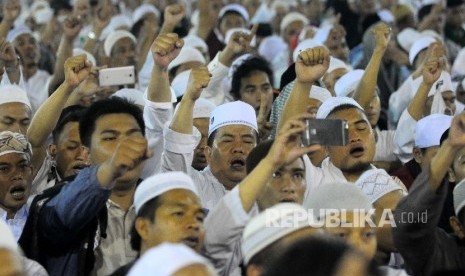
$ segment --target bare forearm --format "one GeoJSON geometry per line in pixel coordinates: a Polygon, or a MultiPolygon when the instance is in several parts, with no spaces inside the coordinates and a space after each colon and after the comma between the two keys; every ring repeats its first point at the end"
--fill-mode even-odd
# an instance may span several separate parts
{"type": "Polygon", "coordinates": [[[2,38],[6,38],[8,34],[8,33],[12,27],[13,26],[13,22],[11,22],[3,20],[0,24],[0,37],[2,38]]]}
{"type": "Polygon", "coordinates": [[[416,120],[417,121],[424,117],[425,111],[425,107],[427,99],[428,94],[432,86],[425,83],[423,81],[413,99],[409,105],[407,109],[412,118],[416,120]]]}
{"type": "Polygon", "coordinates": [[[193,110],[195,102],[187,97],[183,97],[176,112],[173,117],[173,119],[170,125],[170,129],[176,132],[184,134],[192,134],[193,122],[193,110]]]}
{"type": "Polygon", "coordinates": [[[64,64],[67,58],[71,57],[72,55],[72,43],[73,43],[72,39],[71,39],[64,37],[61,40],[60,45],[58,51],[57,59],[55,65],[54,71],[54,75],[53,75],[48,88],[49,90],[49,94],[51,94],[54,90],[56,86],[64,81],[64,64]]]}
{"type": "Polygon", "coordinates": [[[162,69],[155,65],[153,65],[152,73],[148,88],[148,92],[147,97],[149,101],[156,102],[171,102],[171,93],[169,81],[168,73],[166,69],[162,69]]]}
{"type": "Polygon", "coordinates": [[[370,103],[376,92],[377,81],[379,70],[383,56],[385,51],[383,49],[375,48],[374,52],[366,68],[361,80],[356,89],[353,98],[366,110],[370,103]]]}

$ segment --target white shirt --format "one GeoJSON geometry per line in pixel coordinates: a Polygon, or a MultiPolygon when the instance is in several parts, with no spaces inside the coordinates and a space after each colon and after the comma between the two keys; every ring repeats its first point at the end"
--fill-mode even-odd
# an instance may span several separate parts
{"type": "Polygon", "coordinates": [[[402,163],[406,163],[413,158],[413,151],[415,136],[415,131],[417,120],[413,119],[408,110],[404,110],[400,118],[397,130],[394,137],[394,152],[398,157],[402,163]]]}
{"type": "Polygon", "coordinates": [[[0,215],[1,219],[3,219],[9,227],[15,238],[17,242],[21,236],[22,232],[28,216],[28,211],[29,205],[25,204],[17,211],[13,219],[7,219],[7,213],[4,209],[0,208],[0,215]]]}
{"type": "Polygon", "coordinates": [[[223,91],[222,86],[222,80],[226,78],[230,68],[222,64],[219,60],[219,52],[212,61],[207,65],[208,69],[212,76],[208,85],[202,92],[201,97],[211,101],[217,106],[222,104],[233,100],[231,94],[230,96],[229,91],[223,91]]]}
{"type": "Polygon", "coordinates": [[[51,79],[51,75],[47,72],[43,70],[38,70],[35,74],[27,80],[25,82],[25,86],[27,94],[31,104],[33,115],[37,111],[40,106],[46,101],[49,96],[48,90],[48,86],[51,79]]]}
{"type": "Polygon", "coordinates": [[[394,130],[379,130],[379,128],[375,128],[375,130],[377,137],[374,160],[372,161],[386,161],[390,162],[398,160],[396,155],[394,153],[394,139],[396,131],[394,130]]]}

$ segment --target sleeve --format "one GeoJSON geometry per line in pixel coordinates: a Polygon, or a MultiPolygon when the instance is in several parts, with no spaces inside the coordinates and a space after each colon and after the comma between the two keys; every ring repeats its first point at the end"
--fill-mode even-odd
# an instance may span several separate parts
{"type": "Polygon", "coordinates": [[[408,111],[409,110],[404,110],[400,118],[398,126],[394,136],[394,152],[401,162],[405,163],[412,159],[413,155],[412,153],[414,145],[415,133],[415,128],[417,121],[412,118],[408,111]]]}
{"type": "Polygon", "coordinates": [[[94,166],[85,169],[80,172],[73,182],[66,183],[59,193],[45,204],[40,213],[39,229],[42,236],[46,240],[53,243],[57,243],[68,240],[75,235],[92,220],[105,205],[112,191],[101,187],[97,179],[97,173],[98,167],[94,166]]]}
{"type": "Polygon", "coordinates": [[[221,85],[222,81],[228,74],[229,68],[222,64],[219,60],[219,52],[212,61],[208,65],[208,69],[212,76],[210,80],[209,84],[204,90],[200,96],[208,100],[209,100],[218,106],[228,101],[231,101],[231,97],[223,91],[221,85]]]}
{"type": "Polygon", "coordinates": [[[146,136],[149,148],[154,154],[150,159],[146,160],[141,177],[144,179],[161,171],[161,162],[164,145],[163,129],[165,124],[172,120],[173,107],[171,102],[163,103],[157,103],[150,101],[145,98],[145,103],[143,115],[146,128],[146,136]]]}
{"type": "Polygon", "coordinates": [[[238,269],[242,260],[241,247],[240,249],[242,233],[246,225],[251,218],[251,214],[256,210],[254,208],[248,213],[243,209],[239,194],[239,190],[237,186],[220,200],[215,208],[209,213],[205,222],[205,230],[206,228],[205,239],[204,252],[210,259],[217,270],[219,275],[230,275],[234,270],[238,269]]]}
{"type": "Polygon", "coordinates": [[[402,112],[407,108],[409,103],[411,100],[410,95],[411,97],[411,83],[413,80],[410,76],[399,88],[398,90],[392,93],[389,99],[389,116],[392,122],[396,123],[399,122],[402,112]]]}
{"type": "Polygon", "coordinates": [[[193,126],[193,134],[184,134],[174,131],[169,128],[167,123],[164,128],[164,137],[165,141],[163,154],[162,157],[162,172],[171,171],[181,171],[190,174],[190,172],[194,170],[191,166],[194,154],[194,150],[200,141],[201,135],[199,131],[193,126]]]}
{"type": "Polygon", "coordinates": [[[392,228],[394,241],[397,248],[405,260],[408,267],[417,275],[429,275],[433,269],[439,269],[438,265],[433,263],[437,258],[441,251],[449,251],[444,248],[455,248],[456,246],[448,241],[443,231],[436,227],[440,219],[443,205],[446,197],[447,186],[443,184],[435,194],[431,189],[429,182],[429,174],[428,170],[421,173],[414,182],[407,196],[400,201],[395,211],[394,215],[396,226],[392,228]]]}

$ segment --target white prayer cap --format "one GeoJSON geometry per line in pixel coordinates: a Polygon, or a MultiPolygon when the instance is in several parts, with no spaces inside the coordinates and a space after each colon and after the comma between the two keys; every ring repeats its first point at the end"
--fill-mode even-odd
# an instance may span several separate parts
{"type": "Polygon", "coordinates": [[[294,22],[299,21],[303,23],[303,25],[307,25],[309,22],[309,20],[303,14],[296,12],[289,12],[282,20],[280,26],[281,33],[284,33],[285,28],[290,24],[294,22]]]}
{"type": "Polygon", "coordinates": [[[340,97],[341,96],[345,97],[347,96],[356,89],[358,84],[362,78],[365,71],[360,69],[356,69],[358,70],[349,71],[339,79],[335,84],[334,89],[336,96],[340,97]]]}
{"type": "Polygon", "coordinates": [[[258,134],[258,127],[256,118],[256,114],[254,108],[250,105],[244,102],[240,101],[236,101],[223,104],[216,107],[212,112],[210,118],[210,122],[208,136],[209,136],[216,130],[222,127],[230,125],[243,125],[253,128],[258,134]]]}
{"type": "Polygon", "coordinates": [[[132,16],[133,20],[134,24],[135,23],[142,19],[145,15],[150,13],[154,14],[157,18],[160,18],[160,12],[156,7],[151,4],[149,4],[145,3],[137,7],[134,11],[132,16]]]}
{"type": "Polygon", "coordinates": [[[0,244],[0,248],[2,249],[6,249],[18,255],[21,255],[19,247],[17,242],[15,239],[11,230],[4,220],[4,218],[0,219],[0,237],[1,235],[0,244]]]}
{"type": "Polygon", "coordinates": [[[413,64],[415,59],[418,54],[423,50],[428,48],[432,43],[436,42],[436,40],[434,38],[427,36],[419,39],[415,42],[412,45],[409,52],[409,61],[412,66],[413,64]]]}
{"type": "Polygon", "coordinates": [[[124,88],[115,92],[111,97],[114,97],[125,98],[137,105],[143,106],[145,105],[144,96],[143,92],[137,89],[129,88],[124,88]]]}
{"type": "Polygon", "coordinates": [[[247,24],[249,20],[249,15],[247,11],[242,5],[236,4],[227,4],[229,5],[225,5],[220,11],[218,17],[219,18],[221,19],[227,12],[234,12],[240,14],[244,19],[246,23],[247,24]]]}
{"type": "Polygon", "coordinates": [[[270,23],[272,20],[274,16],[273,11],[267,6],[269,5],[264,2],[262,2],[256,11],[251,20],[252,25],[253,24],[266,23],[270,23]]]}
{"type": "Polygon", "coordinates": [[[445,131],[450,128],[452,121],[453,117],[451,116],[436,113],[427,116],[421,119],[416,123],[415,132],[415,146],[419,148],[427,148],[440,145],[440,140],[445,131]]]}
{"type": "Polygon", "coordinates": [[[452,75],[454,76],[461,75],[465,75],[465,48],[462,48],[459,52],[455,60],[454,61],[451,71],[452,75]]]}
{"type": "Polygon", "coordinates": [[[188,83],[189,78],[192,70],[187,70],[180,73],[175,77],[171,83],[171,86],[177,98],[183,96],[186,91],[188,83]]]}
{"type": "Polygon", "coordinates": [[[269,62],[271,63],[279,54],[280,53],[287,50],[288,46],[283,39],[279,36],[274,35],[265,38],[262,40],[258,48],[258,54],[262,56],[264,58],[269,62]]]}
{"type": "Polygon", "coordinates": [[[324,45],[314,39],[305,39],[297,45],[298,46],[294,49],[293,56],[293,61],[296,62],[297,62],[298,57],[301,52],[306,50],[309,49],[319,47],[324,47],[324,45]]]}
{"type": "Polygon", "coordinates": [[[454,209],[457,217],[459,215],[461,210],[465,207],[465,179],[461,181],[454,187],[453,192],[454,209]]]}
{"type": "Polygon", "coordinates": [[[440,41],[442,42],[444,41],[442,36],[434,30],[428,29],[421,32],[422,37],[431,37],[436,39],[436,41],[440,41]]]}
{"type": "Polygon", "coordinates": [[[433,84],[428,94],[428,97],[433,96],[437,93],[442,93],[448,91],[452,91],[455,95],[455,90],[453,86],[452,81],[450,74],[446,71],[442,71],[440,76],[438,80],[433,84]]]}
{"type": "Polygon", "coordinates": [[[353,98],[345,97],[333,97],[329,98],[324,102],[322,104],[319,108],[317,112],[316,118],[319,119],[326,119],[331,112],[338,107],[341,106],[349,105],[359,109],[363,111],[363,109],[353,98]]]}
{"type": "Polygon", "coordinates": [[[381,21],[388,23],[393,23],[395,22],[395,18],[391,12],[392,11],[390,11],[386,9],[382,9],[377,12],[378,17],[382,20],[381,21]]]}
{"type": "Polygon", "coordinates": [[[111,52],[113,47],[119,39],[127,38],[131,39],[136,45],[136,39],[133,34],[127,31],[121,30],[117,30],[112,32],[106,37],[106,38],[104,42],[104,50],[105,54],[109,57],[111,57],[111,52]]]}
{"type": "Polygon", "coordinates": [[[185,47],[182,47],[180,52],[176,58],[168,65],[168,70],[172,70],[171,69],[188,62],[200,62],[203,64],[207,63],[206,62],[205,58],[200,51],[195,48],[191,47],[183,46],[185,47]]]}
{"type": "Polygon", "coordinates": [[[400,180],[396,180],[388,174],[385,170],[381,169],[371,169],[363,173],[355,183],[355,184],[368,198],[372,204],[385,195],[391,192],[399,190],[406,194],[406,189],[400,180]]]}
{"type": "Polygon", "coordinates": [[[347,71],[351,71],[351,69],[346,63],[339,59],[334,57],[330,56],[330,61],[328,69],[325,74],[328,74],[337,69],[346,69],[347,71]]]}
{"type": "Polygon", "coordinates": [[[203,52],[208,52],[208,46],[203,39],[202,39],[196,35],[192,34],[189,35],[183,38],[184,42],[184,47],[201,48],[203,52]]]}
{"type": "Polygon", "coordinates": [[[314,37],[312,38],[316,41],[322,44],[324,44],[328,38],[329,35],[334,26],[330,25],[326,25],[326,26],[319,28],[314,37]]]}
{"type": "Polygon", "coordinates": [[[414,29],[409,27],[404,29],[400,32],[398,34],[396,38],[396,39],[398,43],[404,51],[409,52],[413,44],[420,39],[421,35],[419,32],[414,29]]]}
{"type": "Polygon", "coordinates": [[[318,100],[322,103],[324,102],[328,99],[332,97],[331,93],[326,89],[315,85],[312,85],[309,95],[309,98],[312,98],[318,100]]]}
{"type": "MultiPolygon", "coordinates": [[[[251,30],[244,28],[231,28],[233,29],[229,29],[226,33],[224,43],[227,44],[228,44],[233,34],[237,32],[241,32],[244,33],[248,35],[251,33],[251,30]]],[[[251,43],[250,41],[250,46],[255,47],[256,45],[256,37],[255,35],[252,39],[251,43]]]]}
{"type": "Polygon", "coordinates": [[[210,118],[210,116],[213,111],[216,107],[211,101],[204,98],[200,98],[196,100],[193,111],[193,119],[200,118],[210,118]]]}
{"type": "Polygon", "coordinates": [[[92,54],[85,50],[80,48],[74,48],[72,54],[73,56],[77,56],[80,55],[85,54],[88,61],[89,60],[92,64],[93,66],[97,66],[95,57],[92,54]]]}
{"type": "Polygon", "coordinates": [[[182,172],[168,172],[151,176],[147,178],[139,184],[135,191],[134,200],[134,204],[136,213],[138,213],[141,208],[146,203],[152,199],[168,191],[175,189],[183,189],[191,191],[198,196],[198,192],[191,178],[186,174],[182,172]]]}
{"type": "Polygon", "coordinates": [[[255,255],[270,245],[284,237],[303,228],[317,226],[311,215],[301,205],[293,203],[280,203],[270,208],[266,209],[255,217],[250,220],[243,232],[241,248],[245,263],[247,264],[255,255]]]}
{"type": "Polygon", "coordinates": [[[150,249],[145,253],[142,256],[134,265],[131,269],[128,274],[130,276],[153,275],[162,276],[170,276],[175,275],[176,272],[191,265],[201,264],[207,266],[210,271],[211,267],[207,259],[198,254],[190,248],[183,244],[179,243],[177,244],[164,242],[165,243],[150,249]]]}
{"type": "Polygon", "coordinates": [[[30,9],[31,13],[31,17],[34,18],[35,22],[39,24],[44,24],[48,22],[52,19],[54,10],[50,8],[50,4],[46,1],[42,0],[35,0],[31,5],[30,9]]]}
{"type": "Polygon", "coordinates": [[[32,35],[32,31],[26,26],[22,25],[14,28],[8,32],[7,39],[8,42],[12,42],[19,36],[24,34],[28,34],[32,35]]]}
{"type": "Polygon", "coordinates": [[[31,109],[31,105],[28,97],[26,91],[23,90],[23,89],[16,85],[1,85],[0,88],[0,105],[3,104],[15,102],[23,103],[31,109]]]}
{"type": "Polygon", "coordinates": [[[349,210],[369,210],[373,209],[372,205],[366,195],[357,187],[351,183],[329,183],[324,185],[319,186],[310,193],[304,201],[303,207],[307,209],[312,209],[315,214],[324,214],[324,212],[320,212],[320,210],[327,210],[331,209],[342,210],[340,209],[349,210]]]}

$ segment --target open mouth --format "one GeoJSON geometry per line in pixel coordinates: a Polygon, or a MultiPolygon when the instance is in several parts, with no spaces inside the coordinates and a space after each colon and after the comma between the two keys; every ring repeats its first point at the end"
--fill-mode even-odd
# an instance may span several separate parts
{"type": "Polygon", "coordinates": [[[72,168],[74,171],[78,172],[82,170],[83,169],[88,167],[89,166],[83,163],[77,163],[79,164],[75,164],[72,168]]]}
{"type": "Polygon", "coordinates": [[[280,202],[283,203],[295,203],[297,202],[295,198],[283,198],[285,199],[281,199],[280,202]]]}
{"type": "Polygon", "coordinates": [[[244,170],[245,168],[245,160],[242,158],[236,158],[231,161],[231,167],[236,170],[244,170]]]}
{"type": "Polygon", "coordinates": [[[13,186],[10,190],[10,193],[13,199],[17,200],[21,200],[25,198],[26,194],[26,187],[23,185],[15,185],[17,186],[13,186]]]}
{"type": "Polygon", "coordinates": [[[360,157],[364,154],[364,150],[363,146],[359,145],[361,146],[354,146],[350,149],[349,154],[354,157],[360,157]]]}
{"type": "Polygon", "coordinates": [[[182,240],[182,244],[183,243],[189,247],[193,249],[197,248],[199,244],[200,241],[198,237],[196,236],[191,236],[182,240]]]}

